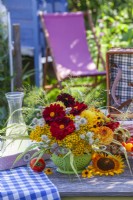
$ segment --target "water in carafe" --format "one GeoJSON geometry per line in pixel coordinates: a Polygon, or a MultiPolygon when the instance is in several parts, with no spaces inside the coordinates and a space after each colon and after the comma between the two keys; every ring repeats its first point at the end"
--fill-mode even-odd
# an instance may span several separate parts
{"type": "Polygon", "coordinates": [[[30,144],[30,140],[27,139],[23,140],[19,138],[22,136],[27,136],[28,134],[26,125],[23,118],[22,111],[22,103],[24,95],[24,93],[22,92],[10,92],[5,94],[8,102],[9,110],[9,117],[7,125],[6,134],[7,137],[8,135],[8,139],[5,141],[1,152],[2,152],[2,156],[6,156],[11,155],[18,153],[22,153],[30,144]],[[12,139],[10,139],[10,135],[11,137],[12,139]],[[14,137],[15,139],[14,141],[13,139],[14,137]]]}

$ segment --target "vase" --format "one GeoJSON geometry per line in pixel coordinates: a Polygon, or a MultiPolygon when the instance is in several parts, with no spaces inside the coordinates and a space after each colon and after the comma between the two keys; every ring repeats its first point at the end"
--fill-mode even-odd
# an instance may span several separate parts
{"type": "Polygon", "coordinates": [[[9,116],[7,124],[6,135],[6,137],[8,137],[5,142],[4,141],[4,146],[2,151],[3,155],[3,156],[7,156],[12,155],[18,153],[22,153],[30,144],[30,140],[27,139],[23,140],[19,138],[23,136],[28,136],[27,128],[23,118],[22,111],[22,103],[24,95],[24,93],[22,92],[9,92],[5,94],[6,97],[8,102],[9,112],[9,116]],[[14,137],[13,136],[18,137],[17,140],[13,140],[10,138],[9,137],[14,137]]]}
{"type": "Polygon", "coordinates": [[[72,164],[71,165],[70,159],[70,155],[64,156],[65,157],[58,156],[55,154],[53,154],[51,158],[54,164],[56,165],[57,169],[58,172],[66,174],[75,174],[75,169],[77,174],[81,173],[90,163],[91,161],[91,154],[85,154],[78,156],[74,156],[73,158],[73,162],[72,164]],[[74,170],[72,166],[72,165],[73,164],[74,168],[74,170]]]}

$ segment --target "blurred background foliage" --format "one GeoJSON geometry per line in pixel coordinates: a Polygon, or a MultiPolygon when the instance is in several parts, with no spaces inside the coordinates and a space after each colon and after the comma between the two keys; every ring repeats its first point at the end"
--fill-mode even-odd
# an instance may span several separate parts
{"type": "Polygon", "coordinates": [[[10,77],[9,64],[8,42],[8,35],[7,22],[7,18],[5,14],[5,10],[4,7],[1,6],[0,9],[0,127],[2,127],[5,120],[7,116],[7,105],[5,97],[5,92],[10,90],[10,77]]]}
{"type": "MultiPolygon", "coordinates": [[[[5,93],[10,91],[11,89],[11,79],[14,78],[10,76],[9,51],[9,41],[8,34],[9,30],[8,30],[7,11],[6,9],[0,1],[0,127],[1,129],[4,125],[5,127],[5,123],[8,117],[8,108],[7,101],[5,95],[5,93]]],[[[34,77],[34,69],[31,69],[31,63],[29,59],[31,58],[23,57],[23,65],[22,76],[23,84],[25,85],[34,84],[33,75],[34,77]]]]}
{"type": "MultiPolygon", "coordinates": [[[[105,59],[106,52],[111,48],[114,47],[121,47],[125,48],[129,47],[133,47],[133,5],[132,7],[133,1],[131,0],[100,0],[68,0],[68,7],[70,11],[84,11],[91,10],[93,21],[95,28],[96,34],[98,38],[101,45],[101,49],[104,59],[105,59]]],[[[93,57],[95,57],[97,53],[97,49],[95,45],[94,38],[89,26],[88,24],[88,43],[93,57]]]]}
{"type": "MultiPolygon", "coordinates": [[[[90,10],[92,15],[93,22],[95,27],[96,34],[98,38],[101,48],[102,54],[105,60],[106,53],[110,48],[115,47],[121,47],[125,48],[129,47],[133,47],[133,5],[132,7],[133,0],[75,0],[68,0],[68,10],[73,12],[80,11],[85,11],[90,10]]],[[[9,74],[9,69],[8,50],[8,39],[4,37],[3,31],[6,28],[4,24],[0,23],[0,129],[3,125],[7,118],[7,105],[4,93],[10,91],[10,80],[11,78],[9,74]]],[[[32,86],[32,91],[38,90],[33,86],[35,85],[33,77],[34,77],[33,65],[32,61],[25,57],[23,59],[23,85],[27,87],[32,86]]],[[[97,53],[97,48],[94,39],[94,35],[93,35],[89,24],[86,21],[87,36],[89,48],[93,57],[96,61],[97,53]]],[[[106,105],[106,84],[101,84],[103,85],[99,86],[97,91],[103,91],[99,93],[101,93],[103,98],[103,105],[106,105]]],[[[56,89],[48,93],[48,97],[51,101],[54,100],[59,91],[60,90],[56,89]]],[[[28,95],[25,96],[26,101],[24,100],[25,104],[23,105],[27,106],[27,102],[31,99],[27,99],[28,95]]],[[[48,79],[50,82],[54,82],[54,78],[49,76],[48,79]]],[[[87,81],[88,83],[88,78],[87,81]]],[[[82,84],[82,80],[81,81],[82,84]]]]}

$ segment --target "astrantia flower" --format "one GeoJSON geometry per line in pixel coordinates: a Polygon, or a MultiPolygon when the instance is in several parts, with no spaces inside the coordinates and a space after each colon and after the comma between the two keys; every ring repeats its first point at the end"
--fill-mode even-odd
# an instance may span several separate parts
{"type": "Polygon", "coordinates": [[[41,119],[38,119],[38,125],[42,127],[45,125],[45,120],[43,118],[39,118],[41,119]]]}
{"type": "Polygon", "coordinates": [[[81,134],[80,137],[81,139],[85,139],[85,135],[83,134],[81,134]]]}
{"type": "Polygon", "coordinates": [[[121,157],[121,156],[117,155],[119,156],[113,155],[106,155],[101,153],[99,154],[95,153],[92,158],[92,170],[95,175],[111,175],[113,176],[115,174],[119,174],[123,172],[124,170],[124,163],[121,157]]]}
{"type": "Polygon", "coordinates": [[[72,108],[71,107],[67,107],[65,110],[66,114],[70,114],[70,112],[72,108]]]}
{"type": "Polygon", "coordinates": [[[81,115],[79,114],[87,108],[87,105],[82,102],[81,103],[79,102],[75,102],[74,106],[73,106],[71,111],[69,112],[75,116],[76,115],[81,115]]]}
{"type": "Polygon", "coordinates": [[[84,118],[81,118],[80,121],[81,124],[86,124],[87,122],[88,121],[84,118]]]}
{"type": "Polygon", "coordinates": [[[94,139],[92,138],[89,139],[89,144],[92,145],[94,141],[94,139]]]}
{"type": "Polygon", "coordinates": [[[87,137],[93,137],[94,133],[88,131],[86,134],[87,137]]]}
{"type": "Polygon", "coordinates": [[[64,108],[58,104],[54,103],[56,104],[52,104],[44,109],[43,114],[44,120],[45,118],[46,123],[51,124],[51,122],[55,121],[56,119],[61,118],[65,116],[65,111],[63,110],[64,108]]]}
{"type": "Polygon", "coordinates": [[[48,136],[46,135],[42,135],[41,138],[43,140],[48,140],[48,136]]]}
{"type": "Polygon", "coordinates": [[[66,93],[61,93],[63,94],[58,95],[56,100],[58,101],[62,101],[66,107],[72,107],[73,106],[75,102],[75,98],[74,98],[70,95],[66,93]]]}
{"type": "Polygon", "coordinates": [[[32,123],[33,124],[37,124],[38,123],[38,119],[37,118],[33,118],[32,123]]]}
{"type": "Polygon", "coordinates": [[[80,128],[79,123],[75,123],[74,126],[75,124],[75,130],[78,130],[76,131],[80,130],[80,128]]]}
{"type": "Polygon", "coordinates": [[[72,133],[75,129],[74,123],[73,120],[69,119],[71,118],[65,117],[64,118],[60,118],[51,123],[51,127],[50,130],[52,134],[52,136],[56,138],[57,140],[61,140],[63,139],[68,135],[72,133]]]}
{"type": "Polygon", "coordinates": [[[74,120],[77,121],[78,121],[82,118],[81,117],[80,115],[76,115],[74,120]]]}

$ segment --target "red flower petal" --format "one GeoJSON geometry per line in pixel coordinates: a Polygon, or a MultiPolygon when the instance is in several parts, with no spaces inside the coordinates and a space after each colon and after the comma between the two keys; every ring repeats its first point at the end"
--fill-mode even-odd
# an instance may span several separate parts
{"type": "Polygon", "coordinates": [[[52,134],[52,136],[56,138],[57,140],[61,140],[65,138],[66,136],[70,134],[75,130],[75,126],[73,122],[74,121],[67,117],[63,117],[65,118],[61,118],[53,122],[52,122],[50,126],[51,126],[50,130],[52,134]]]}
{"type": "Polygon", "coordinates": [[[76,102],[72,108],[71,112],[69,113],[72,114],[75,116],[76,115],[80,115],[81,112],[87,108],[87,105],[82,102],[80,103],[81,102],[76,102]]]}
{"type": "Polygon", "coordinates": [[[105,125],[108,127],[111,129],[113,130],[111,131],[113,131],[119,127],[120,123],[119,122],[115,122],[111,121],[112,122],[109,122],[105,125]]]}
{"type": "Polygon", "coordinates": [[[65,116],[65,111],[63,110],[64,108],[58,104],[51,104],[50,106],[45,108],[43,112],[43,118],[45,119],[46,123],[48,123],[50,126],[51,122],[52,122],[59,118],[61,118],[65,116]]]}
{"type": "Polygon", "coordinates": [[[62,101],[66,107],[72,107],[75,103],[75,98],[74,98],[70,95],[66,93],[63,93],[57,96],[57,101],[62,101]]]}

